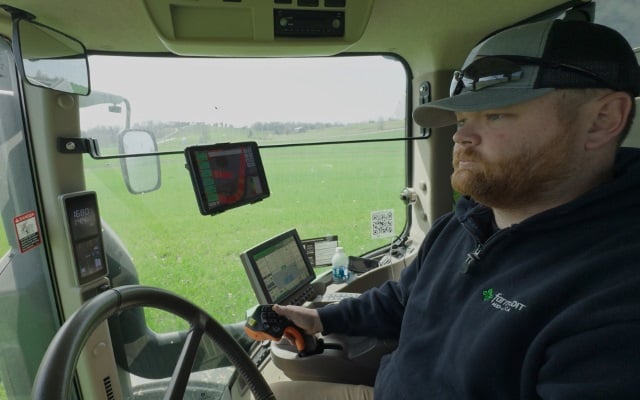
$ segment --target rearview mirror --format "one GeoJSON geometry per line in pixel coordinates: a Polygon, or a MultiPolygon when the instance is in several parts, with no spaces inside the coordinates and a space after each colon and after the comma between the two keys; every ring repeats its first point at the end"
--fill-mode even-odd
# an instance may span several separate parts
{"type": "Polygon", "coordinates": [[[88,95],[90,91],[88,61],[84,45],[76,39],[51,28],[36,22],[23,19],[14,20],[13,42],[14,50],[20,73],[30,84],[63,92],[81,95],[88,95]]]}
{"type": "Polygon", "coordinates": [[[121,167],[125,183],[129,191],[134,194],[148,193],[157,190],[160,186],[161,182],[160,177],[160,168],[159,157],[156,155],[142,155],[149,153],[157,153],[157,145],[154,137],[149,131],[137,130],[126,130],[121,133],[119,139],[120,154],[132,155],[129,157],[121,158],[121,167]]]}

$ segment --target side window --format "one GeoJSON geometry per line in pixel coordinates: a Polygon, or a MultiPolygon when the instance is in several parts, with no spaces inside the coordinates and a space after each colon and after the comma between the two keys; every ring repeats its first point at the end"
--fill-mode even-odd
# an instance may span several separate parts
{"type": "Polygon", "coordinates": [[[640,27],[635,21],[634,17],[637,13],[637,1],[633,0],[596,0],[595,22],[601,24],[609,26],[620,32],[634,49],[640,46],[640,27]]]}
{"type": "Polygon", "coordinates": [[[58,325],[50,291],[51,285],[49,280],[41,229],[38,222],[38,210],[34,192],[31,170],[23,127],[12,52],[7,42],[0,39],[0,210],[3,226],[0,230],[0,285],[2,292],[0,303],[2,314],[0,321],[0,393],[0,399],[11,398],[29,398],[34,377],[43,354],[58,325]]]}
{"type": "MultiPolygon", "coordinates": [[[[612,27],[620,32],[635,50],[636,58],[640,60],[640,25],[630,18],[636,14],[637,6],[637,2],[632,0],[598,0],[596,3],[595,22],[612,27]]],[[[623,143],[623,146],[632,147],[640,147],[640,125],[638,122],[638,111],[636,111],[636,116],[631,129],[627,137],[623,143]]],[[[636,107],[638,107],[638,98],[636,98],[636,107]]]]}
{"type": "MultiPolygon", "coordinates": [[[[13,85],[9,71],[10,65],[8,56],[5,52],[0,59],[0,129],[0,138],[4,138],[1,143],[5,143],[0,145],[0,206],[3,210],[8,207],[9,199],[9,163],[8,159],[9,155],[9,144],[7,139],[18,132],[10,132],[17,130],[11,122],[16,120],[16,115],[11,115],[16,112],[15,105],[15,99],[13,95],[13,85]]],[[[3,215],[4,229],[0,229],[0,258],[4,256],[9,251],[9,247],[7,232],[10,232],[11,225],[3,215]]]]}

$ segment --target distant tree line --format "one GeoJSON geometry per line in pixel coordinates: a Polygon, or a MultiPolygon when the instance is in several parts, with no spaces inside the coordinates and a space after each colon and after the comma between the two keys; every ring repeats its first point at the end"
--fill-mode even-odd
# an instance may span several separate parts
{"type": "Polygon", "coordinates": [[[263,131],[272,132],[276,134],[282,134],[301,133],[310,130],[315,130],[338,126],[343,124],[331,123],[312,123],[290,122],[257,122],[252,124],[250,128],[253,131],[263,131]]]}

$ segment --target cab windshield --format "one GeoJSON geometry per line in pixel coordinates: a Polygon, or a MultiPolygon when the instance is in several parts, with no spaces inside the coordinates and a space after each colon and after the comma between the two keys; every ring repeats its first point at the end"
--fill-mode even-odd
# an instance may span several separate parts
{"type": "MultiPolygon", "coordinates": [[[[388,245],[402,233],[407,223],[406,205],[398,198],[407,181],[406,154],[407,74],[400,60],[383,56],[283,59],[225,59],[134,57],[96,55],[90,57],[92,95],[81,99],[81,129],[84,137],[97,139],[101,159],[85,158],[85,174],[88,189],[98,192],[101,215],[105,225],[114,231],[130,252],[141,283],[165,288],[188,297],[224,323],[240,321],[256,300],[238,256],[243,250],[294,227],[302,239],[335,235],[348,254],[360,255],[388,245]],[[271,195],[262,201],[213,216],[201,216],[182,152],[187,146],[252,140],[258,143],[271,195]],[[107,157],[123,153],[119,138],[128,131],[145,131],[155,138],[160,169],[159,180],[133,195],[126,181],[143,180],[154,174],[154,157],[129,163],[124,180],[121,171],[123,160],[107,157]]],[[[319,265],[318,275],[326,268],[319,265]]]]}

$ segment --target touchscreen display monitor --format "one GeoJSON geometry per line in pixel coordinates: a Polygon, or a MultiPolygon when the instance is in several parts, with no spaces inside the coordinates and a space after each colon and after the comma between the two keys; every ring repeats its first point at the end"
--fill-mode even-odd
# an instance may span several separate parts
{"type": "Polygon", "coordinates": [[[257,298],[261,304],[274,303],[289,304],[288,300],[296,297],[307,288],[316,277],[312,267],[307,258],[296,229],[291,229],[264,242],[242,253],[240,257],[257,298]]]}
{"type": "Polygon", "coordinates": [[[238,143],[228,143],[198,146],[192,146],[185,148],[185,155],[197,200],[200,212],[204,215],[213,215],[239,206],[256,202],[268,197],[270,194],[258,147],[255,142],[242,142],[238,143]]]}

